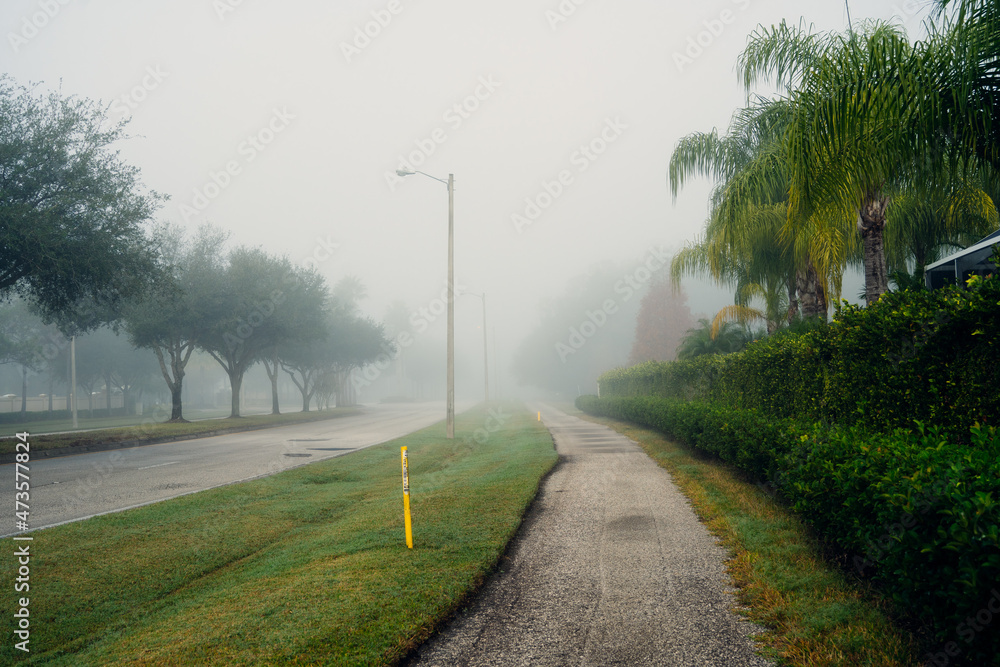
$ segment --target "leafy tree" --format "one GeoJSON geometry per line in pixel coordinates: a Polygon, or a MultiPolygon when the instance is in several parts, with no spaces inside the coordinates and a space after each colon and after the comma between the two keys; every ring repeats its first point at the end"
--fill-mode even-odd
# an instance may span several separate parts
{"type": "Polygon", "coordinates": [[[346,276],[336,283],[332,291],[332,295],[342,309],[352,315],[357,315],[359,311],[359,302],[365,299],[368,295],[367,290],[361,279],[356,276],[346,276]]]}
{"type": "Polygon", "coordinates": [[[687,296],[681,287],[675,288],[668,280],[658,280],[652,284],[648,292],[642,299],[637,319],[635,338],[629,358],[629,364],[633,365],[647,361],[670,361],[676,359],[676,352],[687,330],[693,327],[694,321],[687,303],[687,296]]]}
{"type": "Polygon", "coordinates": [[[225,266],[216,268],[210,280],[209,299],[212,305],[197,345],[219,363],[228,376],[232,392],[231,417],[240,417],[240,391],[246,371],[259,362],[266,360],[274,397],[283,343],[322,337],[322,307],[327,298],[325,283],[316,271],[295,270],[287,258],[273,256],[259,248],[240,247],[232,251],[225,266]]]}
{"type": "Polygon", "coordinates": [[[134,346],[152,349],[158,361],[161,373],[171,394],[171,421],[183,421],[182,392],[186,366],[217,311],[216,295],[213,281],[222,269],[222,247],[228,237],[221,230],[208,226],[201,227],[192,239],[186,240],[180,227],[162,226],[157,231],[155,238],[167,269],[157,288],[141,300],[129,304],[125,311],[125,328],[134,346]]]}
{"type": "Polygon", "coordinates": [[[303,412],[309,412],[313,397],[318,394],[325,399],[338,393],[342,388],[340,373],[352,366],[351,362],[366,363],[379,355],[380,348],[362,354],[360,359],[355,359],[351,350],[354,345],[370,345],[374,348],[384,341],[380,330],[361,331],[351,329],[352,324],[359,318],[331,305],[321,311],[323,326],[316,336],[291,338],[279,348],[279,359],[282,367],[302,394],[303,412]]]}
{"type": "MultiPolygon", "coordinates": [[[[271,265],[272,275],[260,277],[280,286],[271,295],[274,311],[263,320],[255,333],[265,341],[265,349],[261,359],[271,384],[272,396],[272,414],[279,414],[278,383],[283,358],[296,357],[325,339],[327,334],[324,312],[329,296],[324,278],[314,269],[295,268],[285,259],[271,265]]],[[[309,410],[306,402],[305,411],[309,410]]]]}
{"type": "Polygon", "coordinates": [[[268,323],[276,308],[274,296],[280,293],[283,276],[288,275],[290,264],[272,257],[260,248],[239,247],[230,252],[225,266],[216,267],[209,279],[210,288],[208,302],[212,304],[197,343],[198,347],[210,355],[225,371],[230,381],[231,395],[231,418],[240,417],[240,393],[245,372],[259,361],[272,346],[268,323]]]}
{"type": "Polygon", "coordinates": [[[5,75],[0,75],[0,299],[16,294],[31,302],[47,320],[85,300],[113,309],[125,299],[143,291],[155,275],[156,253],[141,228],[159,206],[161,196],[143,191],[136,168],[123,163],[113,145],[125,137],[123,124],[108,124],[106,109],[91,101],[52,93],[46,96],[20,86],[5,75]]]}
{"type": "Polygon", "coordinates": [[[316,392],[318,383],[332,365],[330,354],[331,350],[328,337],[293,340],[283,346],[279,353],[279,362],[282,368],[290,377],[293,383],[301,393],[302,399],[302,412],[310,412],[313,397],[316,392]]]}
{"type": "Polygon", "coordinates": [[[351,372],[384,357],[388,359],[396,351],[394,345],[385,335],[385,326],[369,317],[362,317],[351,312],[342,310],[332,319],[331,336],[333,364],[322,379],[321,385],[328,401],[330,394],[330,389],[334,389],[338,405],[348,404],[352,399],[349,383],[351,372]]]}

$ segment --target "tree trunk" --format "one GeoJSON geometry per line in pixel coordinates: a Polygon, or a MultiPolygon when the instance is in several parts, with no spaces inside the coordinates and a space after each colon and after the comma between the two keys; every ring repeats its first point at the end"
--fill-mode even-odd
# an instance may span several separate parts
{"type": "Polygon", "coordinates": [[[801,303],[802,315],[804,319],[821,317],[825,322],[828,311],[824,288],[818,274],[812,262],[808,259],[805,271],[797,273],[797,286],[801,303]]]}
{"type": "Polygon", "coordinates": [[[230,418],[237,418],[241,417],[240,410],[240,394],[242,382],[242,374],[233,373],[229,375],[232,390],[231,409],[231,413],[230,418]]]}
{"type": "Polygon", "coordinates": [[[278,390],[278,377],[280,368],[276,352],[271,361],[264,359],[263,364],[271,385],[272,401],[272,414],[276,415],[280,414],[278,390]]]}
{"type": "Polygon", "coordinates": [[[302,396],[303,406],[303,412],[310,412],[310,407],[311,399],[315,391],[315,383],[313,383],[313,388],[310,390],[310,377],[311,371],[304,370],[300,370],[302,377],[301,384],[295,375],[295,371],[284,367],[292,381],[302,396]]]}
{"type": "Polygon", "coordinates": [[[889,201],[886,196],[869,194],[860,207],[858,225],[863,242],[866,304],[873,305],[888,289],[888,279],[884,247],[884,232],[889,201]]]}
{"type": "Polygon", "coordinates": [[[106,402],[107,410],[109,419],[112,415],[112,391],[110,377],[105,375],[106,402]]]}
{"type": "Polygon", "coordinates": [[[170,421],[172,422],[183,421],[182,410],[182,380],[177,380],[169,385],[171,396],[171,414],[170,421]]]}
{"type": "Polygon", "coordinates": [[[159,346],[154,346],[154,351],[157,357],[163,377],[171,394],[171,416],[169,422],[180,422],[184,421],[182,414],[182,396],[185,361],[182,353],[168,347],[167,350],[171,358],[170,369],[168,370],[163,351],[159,346]]]}
{"type": "Polygon", "coordinates": [[[788,300],[787,323],[790,324],[794,321],[795,317],[799,315],[799,302],[797,296],[797,274],[788,280],[788,300]]]}
{"type": "Polygon", "coordinates": [[[925,282],[925,272],[926,254],[922,248],[918,248],[914,252],[915,263],[913,277],[923,285],[925,282]]]}
{"type": "Polygon", "coordinates": [[[346,375],[342,372],[338,372],[335,382],[336,391],[335,400],[335,407],[342,407],[346,406],[347,402],[346,383],[347,385],[346,375]]]}

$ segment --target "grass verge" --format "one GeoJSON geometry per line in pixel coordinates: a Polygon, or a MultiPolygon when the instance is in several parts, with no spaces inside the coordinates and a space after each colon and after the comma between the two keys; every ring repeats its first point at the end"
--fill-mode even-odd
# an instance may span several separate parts
{"type": "MultiPolygon", "coordinates": [[[[0,645],[0,663],[67,665],[158,665],[220,664],[391,665],[430,635],[484,579],[499,559],[556,455],[548,432],[522,409],[504,408],[509,417],[497,432],[486,433],[497,424],[481,409],[459,415],[455,440],[445,439],[443,423],[389,443],[251,482],[219,488],[148,506],[37,532],[31,545],[30,593],[13,593],[17,565],[10,539],[0,555],[3,609],[14,610],[17,596],[30,597],[31,655],[16,650],[11,639],[0,645]],[[399,446],[408,446],[415,549],[404,545],[399,446]]],[[[0,633],[13,638],[13,611],[0,620],[0,633]]]]}
{"type": "Polygon", "coordinates": [[[667,470],[710,530],[733,555],[726,567],[738,588],[738,599],[748,617],[768,629],[758,638],[768,655],[784,665],[804,666],[858,666],[901,667],[919,664],[916,638],[893,623],[890,603],[869,587],[849,577],[823,559],[822,553],[806,526],[766,492],[748,482],[719,462],[710,460],[664,438],[661,434],[615,420],[593,417],[574,410],[570,413],[608,426],[637,442],[659,465],[667,470]]]}
{"type": "MultiPolygon", "coordinates": [[[[170,405],[162,405],[147,406],[145,415],[106,416],[103,410],[80,410],[77,429],[73,427],[71,417],[61,418],[50,418],[47,412],[29,412],[27,420],[21,420],[19,413],[0,413],[0,428],[4,431],[26,431],[36,435],[83,429],[100,429],[138,426],[144,423],[165,422],[169,417],[170,405]]],[[[191,421],[226,418],[231,413],[230,408],[200,408],[184,407],[184,417],[191,421]]],[[[258,405],[242,407],[242,416],[267,415],[271,414],[270,403],[265,408],[258,405]]],[[[293,413],[300,410],[286,408],[284,412],[293,413]]],[[[66,414],[64,410],[59,414],[66,414]]]]}
{"type": "MultiPolygon", "coordinates": [[[[4,435],[10,435],[23,430],[32,433],[31,446],[33,452],[67,447],[80,449],[108,443],[152,441],[182,437],[194,437],[208,433],[237,431],[280,426],[361,414],[360,410],[353,408],[334,408],[334,409],[304,413],[300,412],[276,415],[255,415],[237,418],[216,419],[205,421],[176,423],[164,422],[146,422],[131,426],[61,434],[37,435],[23,425],[4,425],[4,435]]],[[[0,454],[14,453],[17,442],[15,438],[0,439],[0,454]]]]}

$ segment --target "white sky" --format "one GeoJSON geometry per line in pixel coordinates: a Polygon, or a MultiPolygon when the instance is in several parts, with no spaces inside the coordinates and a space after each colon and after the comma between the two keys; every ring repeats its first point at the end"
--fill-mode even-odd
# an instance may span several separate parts
{"type": "MultiPolygon", "coordinates": [[[[389,302],[401,298],[414,310],[431,302],[443,289],[446,272],[447,197],[445,187],[418,174],[390,189],[385,177],[406,156],[434,144],[419,168],[441,178],[456,175],[456,269],[459,283],[471,291],[487,291],[501,346],[510,352],[537,319],[539,298],[561,294],[568,280],[601,260],[642,260],[651,246],[678,247],[701,231],[710,184],[692,183],[672,205],[665,174],[673,144],[690,132],[725,126],[745,97],[733,71],[736,58],[756,25],[803,18],[824,30],[847,28],[843,1],[709,0],[696,2],[581,0],[478,2],[450,0],[142,0],[4,0],[0,6],[0,69],[20,81],[104,101],[118,119],[130,104],[132,139],[121,147],[124,157],[141,168],[147,186],[172,197],[158,217],[194,225],[207,220],[232,231],[234,242],[262,246],[299,262],[331,240],[339,248],[321,267],[332,283],[348,273],[360,276],[370,289],[364,308],[380,320],[389,302]],[[532,224],[518,231],[511,219],[565,170],[568,184],[532,224]],[[604,153],[591,160],[577,153],[582,145],[600,137],[609,120],[618,124],[604,153]],[[195,206],[195,190],[213,196],[202,212],[184,214],[181,205],[195,206]],[[228,162],[235,167],[226,187],[214,190],[211,174],[225,171],[228,162]],[[343,50],[367,27],[374,36],[348,57],[343,50]],[[702,52],[683,65],[676,59],[700,39],[702,52]],[[575,10],[557,23],[560,7],[575,10]],[[464,118],[453,110],[465,101],[464,118]],[[262,134],[256,148],[247,139],[262,134]]],[[[901,16],[912,37],[928,13],[926,0],[873,0],[851,3],[852,18],[901,16]]],[[[474,352],[481,343],[478,300],[460,299],[458,345],[474,352]]],[[[694,303],[694,309],[715,312],[720,304],[694,303]]]]}

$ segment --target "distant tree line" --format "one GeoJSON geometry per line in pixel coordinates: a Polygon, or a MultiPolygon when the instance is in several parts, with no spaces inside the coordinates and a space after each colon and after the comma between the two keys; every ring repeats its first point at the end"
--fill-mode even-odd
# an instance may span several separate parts
{"type": "Polygon", "coordinates": [[[41,95],[0,74],[0,300],[7,302],[0,310],[0,363],[16,363],[21,370],[23,412],[28,373],[49,365],[51,382],[60,377],[66,338],[94,331],[100,332],[87,341],[92,353],[78,370],[78,383],[88,390],[101,381],[107,389],[109,412],[112,386],[133,402],[141,391],[137,377],[151,369],[121,353],[119,332],[135,347],[151,350],[171,396],[171,420],[183,420],[182,393],[186,367],[196,348],[210,355],[228,375],[232,392],[231,416],[240,417],[240,390],[247,370],[262,363],[271,382],[273,412],[278,413],[278,377],[286,372],[302,394],[302,408],[308,411],[317,396],[325,402],[342,391],[350,371],[372,361],[388,346],[382,325],[358,313],[357,304],[364,287],[352,277],[331,290],[322,275],[258,248],[237,247],[225,252],[226,234],[206,225],[188,239],[180,228],[164,224],[149,226],[164,197],[143,187],[138,170],[122,161],[114,145],[126,137],[124,122],[110,123],[103,107],[93,101],[51,94],[41,95]]]}

